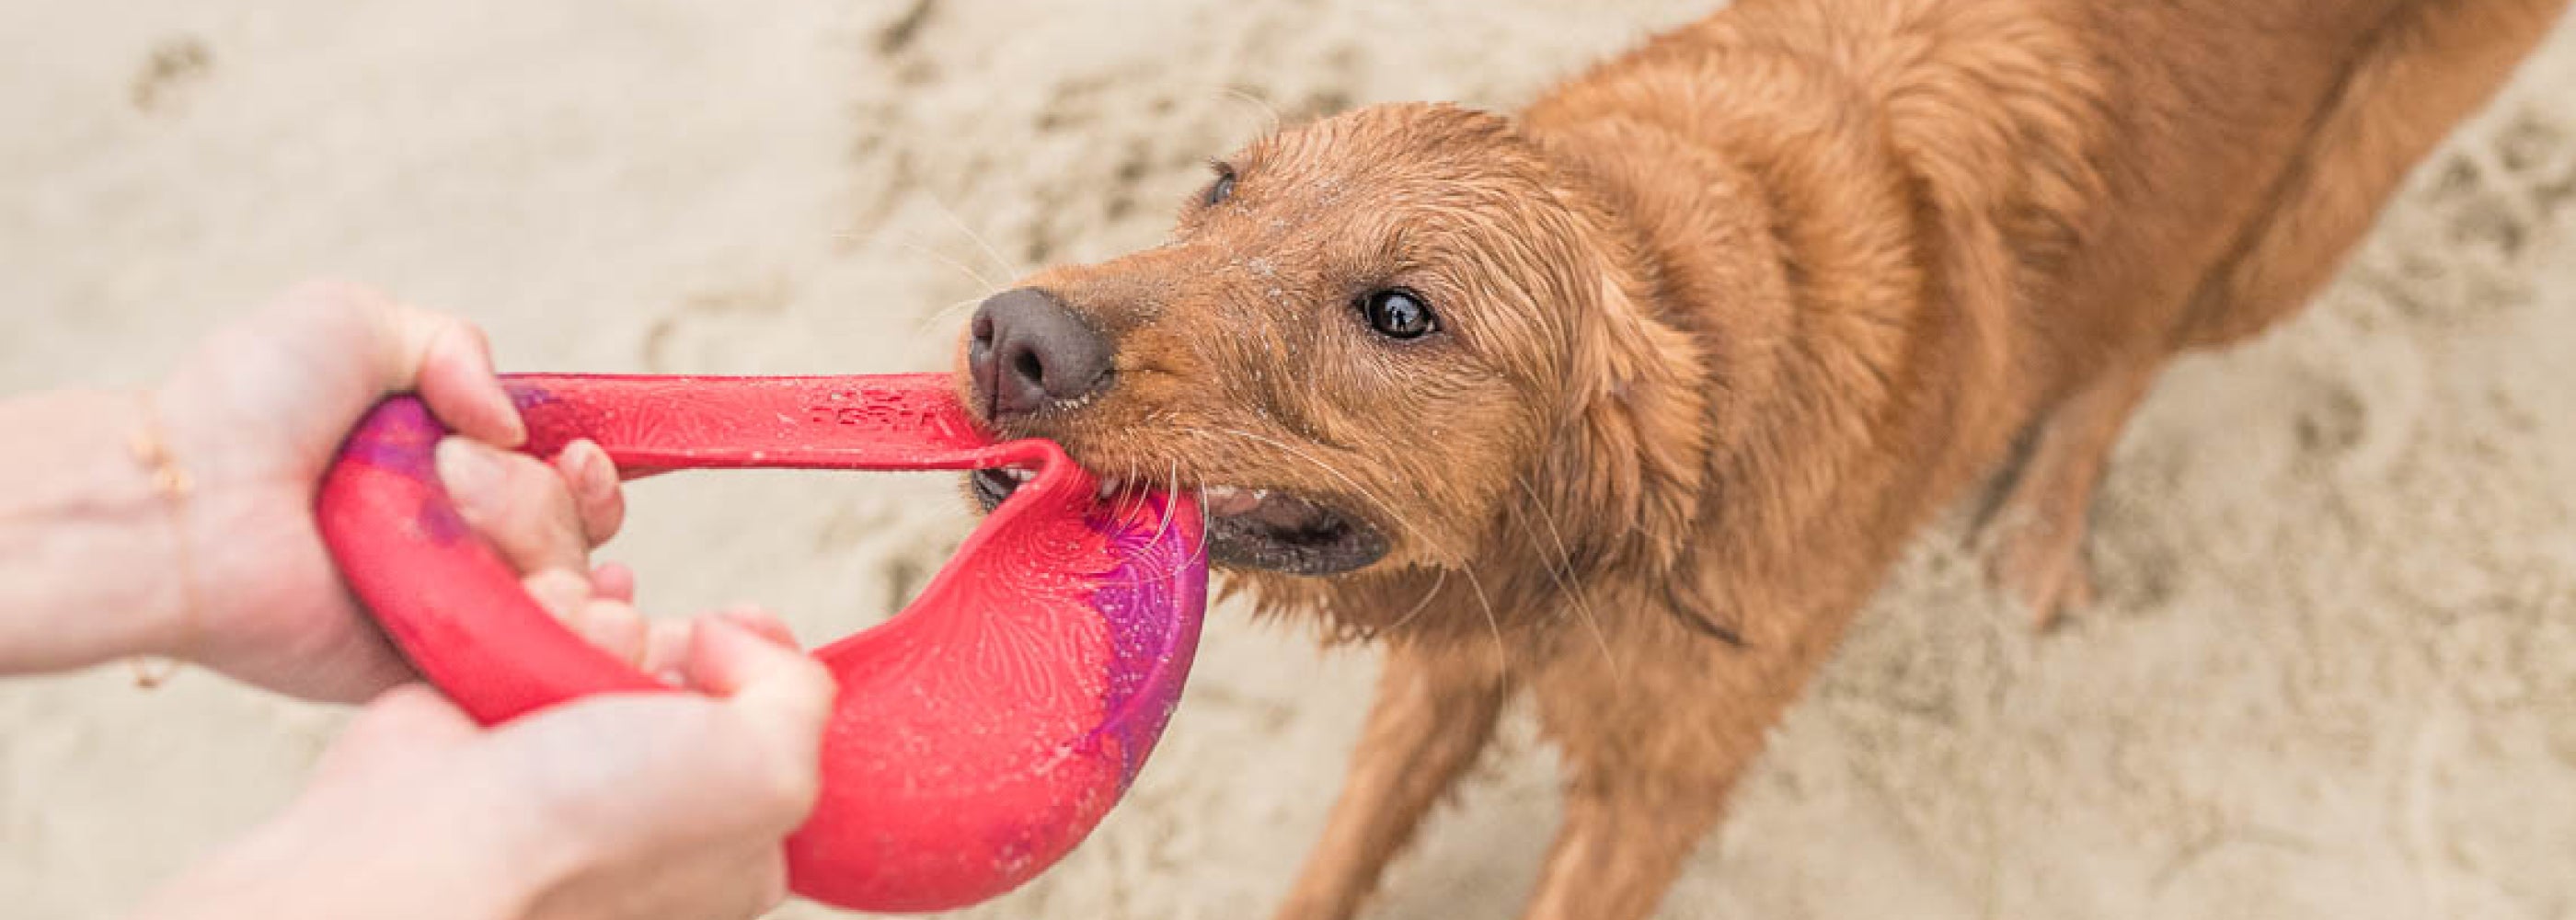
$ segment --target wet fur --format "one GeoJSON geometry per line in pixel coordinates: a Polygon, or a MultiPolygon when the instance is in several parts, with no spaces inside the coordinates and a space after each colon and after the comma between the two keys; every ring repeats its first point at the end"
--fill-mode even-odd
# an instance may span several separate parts
{"type": "Polygon", "coordinates": [[[1231,201],[1189,207],[1169,244],[1098,265],[1060,267],[1033,277],[1118,342],[1117,385],[1094,400],[1004,426],[1057,439],[1094,470],[1139,481],[1260,485],[1323,498],[1388,533],[1396,548],[1378,565],[1331,579],[1234,572],[1228,584],[1269,613],[1320,616],[1333,635],[1385,644],[1383,683],[1340,801],[1280,917],[1350,917],[1425,814],[1480,752],[1506,699],[1527,691],[1567,767],[1567,815],[1528,910],[1532,918],[1633,918],[1649,915],[1775,724],[1918,527],[2020,453],[2015,476],[1995,483],[1995,574],[2041,620],[2090,596],[2080,551],[2086,506],[2123,419],[2177,351],[2238,340],[2295,311],[2331,272],[2408,169],[2494,90],[2557,15],[2564,0],[1747,0],[1566,82],[1514,118],[1428,104],[1370,107],[1283,132],[1228,160],[1241,177],[1231,201]],[[1371,286],[1421,288],[1449,328],[1434,341],[1373,341],[1348,304],[1371,286]]]}

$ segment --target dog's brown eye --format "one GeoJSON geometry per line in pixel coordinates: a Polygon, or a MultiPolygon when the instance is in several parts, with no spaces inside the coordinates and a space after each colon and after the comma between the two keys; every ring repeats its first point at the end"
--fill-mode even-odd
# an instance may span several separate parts
{"type": "Polygon", "coordinates": [[[1236,183],[1236,175],[1232,169],[1222,164],[1216,164],[1216,177],[1203,193],[1203,205],[1214,206],[1222,203],[1230,198],[1236,183]]]}
{"type": "Polygon", "coordinates": [[[1402,289],[1388,289],[1371,293],[1362,299],[1360,306],[1371,327],[1380,334],[1399,340],[1416,339],[1437,329],[1437,321],[1428,306],[1413,292],[1402,289]]]}

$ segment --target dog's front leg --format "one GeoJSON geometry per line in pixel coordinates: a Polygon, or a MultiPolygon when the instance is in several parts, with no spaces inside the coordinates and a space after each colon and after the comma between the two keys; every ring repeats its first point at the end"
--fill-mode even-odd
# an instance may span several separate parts
{"type": "Polygon", "coordinates": [[[1383,867],[1408,843],[1421,820],[1485,748],[1512,688],[1503,659],[1483,642],[1455,648],[1423,648],[1399,640],[1390,643],[1385,656],[1377,697],[1350,765],[1345,786],[1328,819],[1326,828],[1277,916],[1281,920],[1343,920],[1352,916],[1378,883],[1383,867]]]}
{"type": "Polygon", "coordinates": [[[1689,630],[1674,616],[1647,616],[1634,621],[1633,632],[1614,631],[1597,656],[1574,648],[1554,658],[1530,679],[1545,733],[1562,748],[1566,773],[1565,817],[1525,915],[1529,920],[1640,920],[1653,914],[1695,846],[1721,818],[1731,789],[1760,752],[1767,735],[1832,642],[1779,642],[1766,629],[1763,641],[1739,647],[1689,630]]]}

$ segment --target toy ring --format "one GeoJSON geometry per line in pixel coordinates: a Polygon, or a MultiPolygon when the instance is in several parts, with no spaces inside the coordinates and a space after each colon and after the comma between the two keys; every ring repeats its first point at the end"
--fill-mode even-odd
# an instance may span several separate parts
{"type": "MultiPolygon", "coordinates": [[[[839,377],[505,376],[531,434],[526,450],[544,457],[577,437],[598,441],[625,475],[708,467],[947,471],[1011,466],[1036,473],[991,514],[912,603],[893,619],[815,650],[841,687],[823,742],[820,796],[813,814],[785,846],[793,891],[840,908],[909,912],[959,907],[1009,891],[1057,860],[1092,829],[1131,783],[1175,707],[1195,649],[1207,594],[1200,514],[1188,497],[1158,493],[1096,501],[1096,480],[1047,441],[990,442],[970,424],[941,374],[839,377]]],[[[674,690],[580,639],[524,593],[516,573],[461,520],[433,468],[433,447],[446,432],[414,397],[385,401],[356,428],[324,482],[317,507],[321,531],[349,584],[412,663],[470,714],[487,725],[591,693],[674,690]]]]}

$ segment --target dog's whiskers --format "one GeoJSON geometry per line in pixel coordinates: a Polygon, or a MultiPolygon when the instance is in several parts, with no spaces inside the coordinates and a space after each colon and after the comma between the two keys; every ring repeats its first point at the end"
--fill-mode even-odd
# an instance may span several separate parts
{"type": "Polygon", "coordinates": [[[1397,630],[1407,625],[1429,607],[1444,586],[1449,571],[1446,567],[1435,568],[1436,575],[1433,585],[1425,591],[1422,597],[1403,615],[1389,622],[1383,629],[1387,630],[1397,630]]]}
{"type": "MultiPolygon", "coordinates": [[[[1548,574],[1560,593],[1583,619],[1614,679],[1624,681],[1624,674],[1613,654],[1597,616],[1591,609],[1583,593],[1575,589],[1569,579],[1573,565],[1570,554],[1559,527],[1541,505],[1541,499],[1526,478],[1516,473],[1513,478],[1541,522],[1545,524],[1560,565],[1547,566],[1548,574]]],[[[1528,525],[1529,512],[1516,512],[1514,516],[1525,533],[1536,536],[1528,525]]]]}
{"type": "Polygon", "coordinates": [[[1171,473],[1170,486],[1166,491],[1167,504],[1158,520],[1156,531],[1149,541],[1149,545],[1158,545],[1167,534],[1172,520],[1177,511],[1178,491],[1178,462],[1174,459],[1171,473]]]}
{"type": "MultiPolygon", "coordinates": [[[[1257,433],[1230,428],[1212,430],[1192,429],[1195,433],[1230,435],[1272,447],[1313,465],[1341,481],[1390,520],[1418,540],[1427,542],[1428,534],[1395,511],[1392,504],[1336,467],[1290,444],[1257,433]]],[[[1499,619],[1471,563],[1462,563],[1459,569],[1467,578],[1476,595],[1498,653],[1505,661],[1509,660],[1508,649],[1499,626],[1499,619]]]]}
{"type": "Polygon", "coordinates": [[[867,234],[835,234],[839,239],[893,244],[935,260],[964,275],[976,283],[985,293],[977,299],[1002,290],[1002,286],[988,278],[971,266],[924,244],[895,235],[893,231],[880,231],[867,234]]]}
{"type": "Polygon", "coordinates": [[[929,193],[925,190],[927,200],[948,222],[975,243],[993,262],[994,266],[1016,277],[1027,275],[1027,271],[1011,260],[1005,257],[981,234],[976,231],[964,221],[935,193],[929,193]]]}
{"type": "Polygon", "coordinates": [[[1271,134],[1278,132],[1284,120],[1282,114],[1268,101],[1236,87],[1226,86],[1219,89],[1221,95],[1252,104],[1261,110],[1268,120],[1262,133],[1271,134]]]}
{"type": "Polygon", "coordinates": [[[964,309],[980,305],[985,300],[989,298],[990,294],[978,294],[946,305],[926,316],[919,325],[921,329],[925,330],[945,322],[954,314],[964,309]]]}
{"type": "Polygon", "coordinates": [[[1508,674],[1510,657],[1508,647],[1501,634],[1497,617],[1489,598],[1474,570],[1472,563],[1464,563],[1459,570],[1467,576],[1471,589],[1475,594],[1489,627],[1499,660],[1503,663],[1503,670],[1508,674]]]}
{"type": "Polygon", "coordinates": [[[1196,430],[1201,434],[1223,434],[1238,437],[1280,450],[1313,465],[1342,482],[1399,526],[1419,539],[1427,539],[1427,534],[1395,511],[1391,505],[1367,487],[1334,466],[1290,444],[1257,433],[1231,428],[1220,428],[1212,431],[1196,430]]]}

